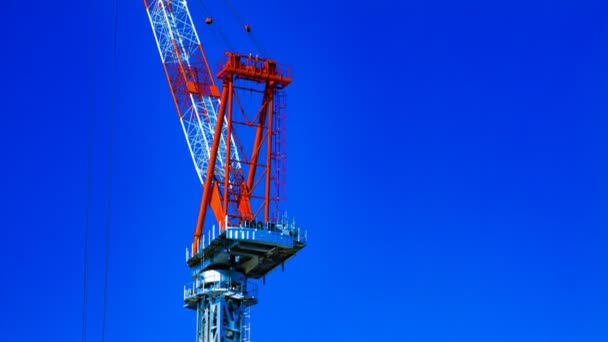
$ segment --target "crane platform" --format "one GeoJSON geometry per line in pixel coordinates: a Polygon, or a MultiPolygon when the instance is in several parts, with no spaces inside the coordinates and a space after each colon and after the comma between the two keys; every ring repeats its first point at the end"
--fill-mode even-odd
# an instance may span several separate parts
{"type": "Polygon", "coordinates": [[[256,227],[227,227],[223,230],[218,227],[212,227],[202,239],[198,253],[187,251],[187,263],[189,267],[194,268],[199,272],[210,270],[233,270],[241,273],[248,278],[259,279],[289,259],[305,246],[307,232],[285,225],[268,225],[264,228],[253,225],[256,227]]]}

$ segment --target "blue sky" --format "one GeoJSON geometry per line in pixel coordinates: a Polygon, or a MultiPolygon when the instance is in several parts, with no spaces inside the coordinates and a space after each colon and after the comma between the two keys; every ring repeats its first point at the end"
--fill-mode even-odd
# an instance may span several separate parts
{"type": "MultiPolygon", "coordinates": [[[[271,56],[294,67],[294,81],[288,92],[288,209],[309,231],[310,245],[260,287],[260,303],[253,310],[253,341],[371,341],[608,341],[607,251],[606,120],[608,84],[608,7],[599,1],[519,1],[497,4],[479,1],[377,1],[362,3],[335,1],[233,1],[271,56]]],[[[0,341],[76,341],[81,338],[83,253],[89,155],[92,181],[89,252],[88,341],[100,341],[106,218],[111,212],[110,257],[106,341],[187,341],[194,338],[195,314],[182,308],[182,287],[190,278],[183,259],[193,232],[201,191],[178,121],[142,1],[123,2],[119,10],[117,61],[113,61],[113,2],[43,2],[5,3],[3,70],[4,123],[0,127],[0,146],[5,162],[1,170],[3,232],[0,243],[3,277],[0,287],[0,341]],[[95,109],[93,130],[89,132],[91,107],[95,109]],[[108,165],[112,158],[111,194],[108,165]],[[95,141],[90,155],[88,140],[95,141]]],[[[234,48],[248,54],[253,48],[221,1],[209,6],[234,48]]],[[[201,26],[199,32],[213,66],[225,48],[217,33],[201,26]]],[[[203,18],[195,0],[191,1],[198,24],[203,18]]]]}

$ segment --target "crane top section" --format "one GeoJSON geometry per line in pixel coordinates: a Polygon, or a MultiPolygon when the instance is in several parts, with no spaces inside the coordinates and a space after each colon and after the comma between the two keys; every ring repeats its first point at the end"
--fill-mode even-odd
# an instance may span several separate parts
{"type": "MultiPolygon", "coordinates": [[[[221,87],[221,97],[192,19],[186,0],[144,0],[145,6],[181,124],[203,191],[192,247],[193,257],[206,253],[234,256],[235,251],[217,251],[203,239],[211,224],[217,223],[221,234],[226,241],[237,240],[226,231],[230,227],[241,227],[249,221],[261,221],[263,225],[276,225],[280,214],[279,203],[283,203],[285,198],[285,97],[282,90],[292,82],[290,68],[268,58],[229,52],[218,70],[217,77],[221,87]],[[206,220],[208,211],[213,213],[213,218],[206,220]]],[[[255,277],[261,276],[294,254],[303,245],[282,247],[275,246],[275,235],[284,236],[285,232],[264,233],[256,230],[243,230],[243,235],[252,234],[254,241],[239,242],[240,246],[251,245],[261,253],[251,260],[243,270],[244,274],[255,277]],[[274,261],[260,261],[269,258],[274,261]]],[[[247,260],[252,252],[248,250],[238,257],[242,261],[247,260]]],[[[227,266],[221,262],[208,265],[213,268],[227,266]]]]}

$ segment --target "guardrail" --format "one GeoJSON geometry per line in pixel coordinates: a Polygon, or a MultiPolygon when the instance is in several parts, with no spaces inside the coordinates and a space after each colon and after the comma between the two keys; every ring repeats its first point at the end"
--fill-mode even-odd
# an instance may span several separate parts
{"type": "MultiPolygon", "coordinates": [[[[297,227],[294,219],[291,223],[287,223],[285,218],[283,218],[281,223],[268,224],[261,227],[249,227],[252,229],[266,230],[266,231],[279,233],[290,236],[295,241],[306,244],[307,240],[307,230],[297,227]]],[[[206,248],[216,239],[221,236],[224,232],[219,226],[213,225],[210,229],[206,230],[206,234],[204,234],[199,241],[198,251],[193,251],[193,243],[190,249],[186,248],[186,261],[192,258],[206,248]]],[[[224,227],[233,228],[244,228],[242,227],[228,227],[228,216],[225,217],[224,227]]]]}

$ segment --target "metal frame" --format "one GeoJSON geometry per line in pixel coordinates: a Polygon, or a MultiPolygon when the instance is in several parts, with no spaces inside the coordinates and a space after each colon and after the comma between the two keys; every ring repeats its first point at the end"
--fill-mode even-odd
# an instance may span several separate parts
{"type": "MultiPolygon", "coordinates": [[[[223,163],[226,177],[218,184],[223,188],[222,197],[213,201],[213,184],[207,183],[204,188],[198,223],[202,225],[206,216],[207,207],[211,206],[221,227],[225,228],[217,213],[219,212],[228,217],[228,224],[237,225],[244,220],[252,220],[262,216],[265,223],[277,218],[283,185],[285,152],[280,148],[285,139],[283,125],[285,120],[284,111],[284,102],[280,96],[281,90],[291,83],[290,70],[277,64],[274,60],[227,52],[227,57],[218,74],[218,78],[222,80],[222,101],[227,105],[219,106],[217,131],[227,130],[229,154],[232,152],[233,124],[239,124],[242,129],[253,128],[252,133],[255,137],[251,149],[248,153],[241,153],[242,159],[239,163],[240,167],[233,167],[233,161],[225,154],[226,159],[223,163]],[[247,113],[237,94],[237,88],[240,92],[249,91],[258,98],[261,93],[261,105],[255,107],[255,115],[247,113]],[[264,91],[259,93],[260,86],[264,86],[264,91]]],[[[214,163],[218,157],[215,148],[221,136],[216,136],[211,149],[210,163],[214,163]]],[[[195,240],[201,236],[195,233],[195,240]]],[[[209,178],[212,170],[207,170],[209,178]]],[[[238,143],[239,148],[243,147],[238,143]]]]}

